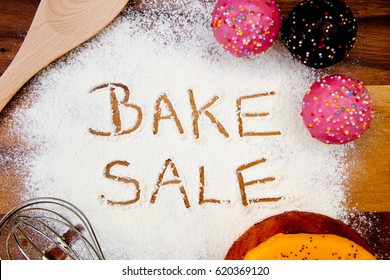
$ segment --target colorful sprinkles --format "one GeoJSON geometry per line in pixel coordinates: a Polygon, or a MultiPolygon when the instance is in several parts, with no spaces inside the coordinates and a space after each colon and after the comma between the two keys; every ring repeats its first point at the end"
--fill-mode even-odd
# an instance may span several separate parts
{"type": "Polygon", "coordinates": [[[308,1],[306,0],[299,3],[289,14],[282,24],[282,38],[292,55],[306,65],[315,68],[322,68],[327,67],[339,62],[346,57],[356,41],[357,27],[357,21],[347,4],[343,1],[339,0],[314,0],[308,1]]]}
{"type": "Polygon", "coordinates": [[[373,113],[372,100],[367,89],[361,81],[342,75],[333,75],[324,77],[314,83],[303,98],[301,115],[306,126],[313,137],[323,142],[330,144],[343,144],[354,140],[362,135],[370,126],[373,113]]]}
{"type": "Polygon", "coordinates": [[[219,0],[216,5],[212,14],[212,21],[211,25],[216,39],[221,46],[232,54],[238,57],[249,57],[253,55],[262,53],[271,47],[277,38],[281,25],[280,12],[276,3],[272,0],[219,0]]]}

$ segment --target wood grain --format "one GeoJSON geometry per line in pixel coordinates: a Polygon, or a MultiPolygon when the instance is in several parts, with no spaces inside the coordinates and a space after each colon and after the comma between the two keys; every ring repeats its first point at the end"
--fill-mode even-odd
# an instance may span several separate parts
{"type": "Polygon", "coordinates": [[[0,4],[0,74],[2,74],[11,62],[13,58],[16,54],[20,47],[31,23],[40,0],[26,0],[20,1],[2,0],[0,4]]]}
{"type": "Polygon", "coordinates": [[[58,58],[86,41],[96,34],[109,24],[123,9],[128,0],[118,0],[113,2],[109,2],[102,0],[87,0],[83,1],[63,0],[52,1],[46,0],[42,0],[36,12],[27,34],[21,46],[10,64],[0,78],[0,111],[4,108],[9,101],[25,83],[46,66],[58,58]]]}
{"type": "Polygon", "coordinates": [[[389,147],[390,131],[390,86],[370,86],[370,91],[373,98],[375,113],[371,128],[362,138],[355,141],[355,148],[348,154],[347,161],[351,167],[347,184],[348,188],[348,205],[362,212],[379,212],[390,211],[390,151],[389,147]]]}
{"type": "MultiPolygon", "coordinates": [[[[345,184],[348,190],[348,205],[356,211],[351,214],[351,226],[361,232],[380,257],[390,260],[390,150],[389,146],[390,132],[390,91],[389,87],[390,83],[390,6],[388,1],[372,0],[348,0],[347,2],[358,20],[359,29],[358,34],[358,40],[351,52],[349,57],[342,62],[325,70],[329,73],[340,73],[354,77],[363,81],[370,89],[374,102],[374,107],[376,111],[372,127],[363,137],[355,141],[355,149],[348,154],[346,159],[351,166],[350,175],[345,184]]],[[[12,128],[13,123],[12,112],[19,106],[26,106],[24,97],[29,95],[24,87],[0,115],[0,213],[4,213],[20,200],[19,194],[23,188],[23,180],[26,175],[23,165],[16,166],[14,162],[21,161],[33,148],[22,142],[12,128]]],[[[0,0],[0,75],[4,72],[20,47],[26,34],[40,0],[0,0]]],[[[150,1],[145,4],[140,0],[130,0],[128,8],[132,10],[141,10],[154,9],[168,12],[176,8],[167,1],[150,1]]],[[[298,1],[294,0],[277,0],[283,15],[287,15],[298,1]]],[[[207,2],[216,2],[213,0],[203,0],[207,2]]]]}
{"type": "MultiPolygon", "coordinates": [[[[390,31],[390,6],[387,1],[382,1],[378,0],[372,1],[367,6],[367,0],[349,0],[347,2],[358,20],[358,29],[359,27],[357,42],[351,52],[349,57],[342,62],[326,70],[330,73],[342,73],[362,80],[369,85],[386,85],[390,84],[390,31]]],[[[35,11],[40,1],[38,0],[2,0],[0,8],[0,74],[2,74],[10,63],[20,46],[31,22],[35,11]]],[[[128,8],[135,10],[158,9],[174,9],[173,5],[156,1],[148,4],[143,4],[141,0],[129,0],[128,8]]],[[[294,0],[277,0],[282,13],[285,17],[298,1],[294,0]]],[[[206,2],[214,2],[214,0],[202,0],[206,2]]]]}

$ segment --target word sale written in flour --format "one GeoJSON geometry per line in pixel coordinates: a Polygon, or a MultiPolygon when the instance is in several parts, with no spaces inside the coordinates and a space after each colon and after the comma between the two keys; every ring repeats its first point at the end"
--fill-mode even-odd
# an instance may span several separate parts
{"type": "MultiPolygon", "coordinates": [[[[175,163],[171,159],[167,159],[164,164],[163,171],[158,176],[155,189],[150,199],[150,203],[154,204],[156,201],[161,188],[176,186],[181,194],[185,207],[190,208],[191,207],[188,195],[175,163]],[[166,175],[170,173],[173,174],[173,178],[166,175]]],[[[269,182],[275,181],[275,177],[268,177],[252,180],[245,180],[243,173],[247,170],[257,167],[266,162],[265,158],[239,166],[236,170],[236,174],[240,191],[242,205],[247,206],[252,203],[271,202],[281,201],[282,197],[270,197],[254,198],[248,199],[246,188],[252,186],[269,182]]],[[[135,197],[129,200],[115,201],[109,199],[102,195],[101,198],[111,205],[128,205],[133,204],[139,201],[141,192],[139,181],[133,178],[115,175],[112,170],[114,167],[121,166],[130,167],[130,162],[119,160],[111,162],[106,166],[104,174],[106,178],[125,183],[135,191],[135,197]]],[[[223,204],[223,205],[230,204],[230,200],[222,200],[215,198],[206,198],[205,191],[206,186],[205,167],[201,166],[199,169],[199,181],[198,204],[200,205],[208,203],[223,204]]]]}
{"type": "MultiPolygon", "coordinates": [[[[93,135],[98,136],[115,136],[128,135],[134,132],[141,126],[143,119],[143,112],[140,106],[130,101],[130,90],[126,85],[118,83],[107,83],[93,88],[90,93],[102,92],[110,94],[110,101],[112,117],[113,131],[105,131],[95,128],[89,128],[89,132],[93,135]],[[136,121],[129,127],[124,127],[121,111],[124,108],[132,110],[136,113],[136,121]],[[118,94],[117,90],[121,91],[121,95],[118,94]]],[[[236,168],[236,176],[241,197],[242,204],[246,206],[252,203],[269,202],[277,202],[283,198],[279,196],[275,197],[248,198],[247,191],[247,187],[275,181],[274,177],[270,176],[253,180],[247,180],[243,177],[245,172],[253,168],[257,168],[267,161],[264,157],[252,162],[242,164],[236,168]]],[[[202,106],[196,104],[193,91],[188,89],[188,98],[192,116],[192,127],[194,138],[198,139],[200,135],[198,122],[201,117],[206,118],[215,126],[217,132],[227,138],[231,136],[224,126],[210,110],[212,106],[216,105],[219,97],[215,96],[202,106]]],[[[240,137],[251,137],[276,136],[281,135],[281,131],[253,131],[245,129],[244,124],[244,118],[256,118],[268,116],[269,112],[247,113],[243,108],[243,101],[249,101],[269,96],[274,96],[275,92],[268,92],[242,96],[236,100],[237,123],[238,133],[240,137]]],[[[156,181],[155,189],[150,199],[150,203],[154,204],[157,200],[160,189],[169,186],[176,186],[181,195],[186,208],[191,208],[190,201],[185,187],[175,164],[171,159],[167,159],[156,181]],[[172,173],[174,178],[167,179],[166,173],[172,173]]],[[[170,121],[174,123],[178,133],[184,134],[182,123],[167,94],[161,94],[157,99],[154,106],[153,123],[153,135],[159,134],[159,126],[161,121],[170,121]],[[163,114],[163,107],[165,111],[163,114]]],[[[104,172],[104,176],[109,179],[124,183],[134,190],[135,195],[132,199],[115,201],[102,195],[102,197],[109,205],[128,205],[133,204],[139,201],[141,192],[140,184],[137,179],[115,175],[112,169],[118,166],[129,167],[130,162],[122,160],[117,160],[107,164],[104,172]]],[[[199,166],[199,180],[198,205],[209,203],[224,204],[229,204],[230,200],[222,200],[214,198],[206,198],[205,191],[206,187],[205,166],[199,166]]]]}

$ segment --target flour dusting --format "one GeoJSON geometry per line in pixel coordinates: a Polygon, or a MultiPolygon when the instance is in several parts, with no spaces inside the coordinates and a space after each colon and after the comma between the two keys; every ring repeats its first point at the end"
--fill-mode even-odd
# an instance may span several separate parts
{"type": "Polygon", "coordinates": [[[110,259],[222,259],[231,245],[247,228],[267,217],[290,210],[312,211],[339,218],[344,216],[345,193],[342,186],[346,173],[343,157],[350,146],[338,146],[326,145],[311,138],[300,117],[301,99],[319,73],[295,61],[279,41],[267,53],[248,59],[237,59],[222,49],[215,40],[209,27],[213,2],[170,0],[164,8],[148,3],[151,9],[134,11],[130,8],[98,36],[40,73],[30,84],[30,94],[34,101],[29,108],[19,108],[15,113],[17,133],[34,148],[23,164],[28,167],[25,198],[44,196],[55,196],[72,202],[83,210],[95,229],[105,255],[110,259]]]}

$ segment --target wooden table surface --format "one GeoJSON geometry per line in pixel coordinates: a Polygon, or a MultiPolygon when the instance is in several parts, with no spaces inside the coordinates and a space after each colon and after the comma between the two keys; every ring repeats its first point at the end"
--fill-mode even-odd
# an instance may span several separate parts
{"type": "MultiPolygon", "coordinates": [[[[389,144],[390,136],[390,10],[390,4],[388,0],[348,0],[347,2],[358,21],[358,40],[351,52],[349,57],[342,62],[332,67],[325,69],[326,74],[336,73],[348,75],[361,80],[369,87],[373,98],[376,114],[371,128],[362,138],[355,141],[356,149],[348,155],[348,160],[354,162],[345,185],[348,197],[348,205],[352,210],[351,226],[361,232],[381,258],[390,259],[390,148],[389,144]],[[369,223],[373,225],[367,229],[369,223]]],[[[12,161],[23,157],[23,144],[18,139],[16,134],[1,120],[10,116],[20,102],[20,96],[29,93],[22,89],[0,115],[0,216],[21,200],[18,194],[23,191],[23,177],[25,173],[12,165],[12,161]],[[12,190],[3,186],[13,185],[12,190]]],[[[27,32],[40,1],[36,0],[0,0],[0,75],[4,72],[20,47],[27,32]]],[[[283,15],[287,14],[299,0],[277,0],[283,15]]],[[[158,4],[153,7],[143,4],[141,0],[132,0],[128,3],[135,9],[158,8],[158,4]]]]}

